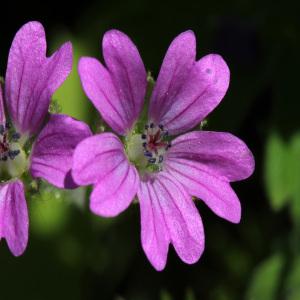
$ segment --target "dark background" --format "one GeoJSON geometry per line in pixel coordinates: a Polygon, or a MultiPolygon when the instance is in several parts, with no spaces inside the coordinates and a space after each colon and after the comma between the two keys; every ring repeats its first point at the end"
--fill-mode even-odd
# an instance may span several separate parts
{"type": "MultiPolygon", "coordinates": [[[[43,23],[47,33],[49,53],[63,41],[71,39],[75,50],[75,63],[80,55],[101,56],[100,41],[105,31],[112,28],[120,29],[130,36],[138,47],[147,69],[156,77],[165,52],[172,39],[182,31],[192,29],[197,36],[198,58],[209,53],[220,53],[227,62],[231,71],[231,82],[229,90],[221,104],[208,118],[207,130],[229,131],[244,140],[253,152],[256,159],[256,171],[250,179],[232,185],[240,197],[243,210],[241,223],[236,226],[216,217],[201,201],[196,202],[205,225],[206,245],[204,254],[197,264],[190,266],[181,262],[171,246],[166,269],[162,272],[156,272],[147,260],[140,245],[139,205],[132,205],[125,213],[114,219],[102,219],[89,213],[86,191],[61,192],[46,186],[40,194],[27,197],[30,208],[30,239],[28,249],[22,257],[16,259],[9,253],[5,241],[0,242],[0,299],[52,299],[170,300],[175,299],[193,300],[197,299],[210,300],[274,300],[279,299],[300,300],[300,102],[299,89],[300,83],[299,10],[293,1],[199,1],[193,0],[153,1],[83,1],[79,4],[54,0],[45,2],[21,2],[1,3],[0,40],[0,74],[4,76],[9,48],[15,33],[26,21],[37,20],[43,23]]],[[[55,96],[61,106],[61,110],[95,125],[97,117],[81,90],[75,68],[72,76],[55,96]]]]}

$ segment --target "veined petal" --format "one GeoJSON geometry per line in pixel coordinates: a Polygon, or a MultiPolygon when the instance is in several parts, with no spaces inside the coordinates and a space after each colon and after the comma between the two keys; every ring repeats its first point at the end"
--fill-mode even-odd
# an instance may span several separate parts
{"type": "Polygon", "coordinates": [[[182,33],[174,39],[168,49],[162,64],[157,81],[154,88],[151,98],[149,110],[149,118],[157,124],[159,124],[172,105],[174,99],[185,83],[195,62],[196,56],[196,42],[194,33],[190,30],[182,33]]]}
{"type": "Polygon", "coordinates": [[[95,185],[92,193],[90,197],[90,208],[92,212],[98,215],[106,217],[112,217],[117,215],[124,211],[130,205],[134,198],[137,192],[139,181],[139,176],[135,167],[129,164],[128,160],[124,160],[119,164],[112,170],[106,173],[95,185]]]}
{"type": "Polygon", "coordinates": [[[41,126],[47,113],[52,94],[63,82],[69,74],[72,68],[72,47],[70,42],[66,43],[48,59],[46,56],[46,40],[43,26],[37,22],[29,22],[22,27],[17,33],[13,41],[9,54],[5,83],[5,100],[12,120],[18,131],[24,134],[33,134],[37,133],[41,126]]]}
{"type": "Polygon", "coordinates": [[[138,191],[138,197],[140,206],[141,220],[141,236],[142,246],[145,253],[147,257],[156,270],[160,271],[164,269],[167,261],[168,248],[170,242],[170,238],[169,234],[159,200],[153,192],[153,188],[150,182],[146,181],[145,182],[141,181],[138,191]]]}
{"type": "Polygon", "coordinates": [[[95,184],[103,179],[108,174],[114,170],[127,159],[125,154],[123,145],[117,136],[111,133],[104,133],[89,137],[80,142],[76,148],[73,157],[73,165],[72,172],[75,182],[80,185],[84,185],[95,184]]]}
{"type": "Polygon", "coordinates": [[[172,147],[168,150],[167,155],[168,160],[175,159],[184,159],[197,162],[202,169],[226,181],[236,181],[246,179],[253,173],[255,164],[253,155],[245,143],[240,139],[229,133],[204,131],[195,131],[180,136],[172,141],[172,147]]]}
{"type": "Polygon", "coordinates": [[[78,143],[92,134],[88,126],[83,122],[75,120],[69,116],[57,114],[52,114],[48,122],[39,135],[33,147],[30,162],[30,171],[33,177],[43,178],[52,184],[60,188],[74,188],[77,186],[74,182],[71,173],[72,162],[74,150],[78,143]]]}
{"type": "Polygon", "coordinates": [[[188,131],[198,124],[218,105],[223,98],[229,86],[230,73],[227,65],[220,55],[211,54],[204,57],[194,64],[190,71],[190,72],[185,81],[182,81],[181,87],[177,89],[177,93],[169,93],[173,96],[168,103],[168,107],[162,112],[164,112],[156,122],[165,126],[171,134],[177,134],[188,131]]]}
{"type": "Polygon", "coordinates": [[[6,124],[5,123],[5,119],[6,121],[5,114],[3,99],[3,95],[1,83],[0,84],[0,125],[6,124]]]}
{"type": "Polygon", "coordinates": [[[144,66],[137,49],[130,39],[123,33],[116,30],[110,30],[105,35],[103,39],[103,54],[107,69],[96,59],[85,57],[80,60],[79,65],[79,73],[84,90],[103,118],[118,134],[124,135],[130,130],[137,119],[142,109],[147,86],[146,73],[144,66]]]}
{"type": "Polygon", "coordinates": [[[0,239],[5,238],[7,242],[9,248],[13,255],[18,256],[22,254],[25,250],[27,245],[28,239],[28,226],[29,228],[28,213],[25,197],[23,184],[20,180],[16,180],[4,184],[0,184],[0,239]]]}
{"type": "Polygon", "coordinates": [[[196,262],[200,257],[204,249],[204,232],[202,222],[199,214],[191,198],[180,183],[165,172],[161,172],[151,180],[146,181],[141,187],[139,191],[139,200],[141,203],[142,231],[142,239],[143,247],[150,261],[156,269],[160,270],[164,267],[166,258],[166,248],[170,240],[180,258],[185,262],[191,264],[196,262]],[[150,207],[154,210],[150,213],[144,210],[150,207]],[[166,237],[158,237],[159,234],[164,234],[166,237]],[[149,221],[147,225],[147,217],[149,221]]]}
{"type": "Polygon", "coordinates": [[[195,196],[204,201],[211,210],[220,217],[234,223],[239,223],[241,216],[241,208],[240,201],[228,182],[205,170],[201,164],[197,162],[184,159],[171,159],[166,162],[166,171],[169,173],[185,187],[189,194],[195,196]]]}

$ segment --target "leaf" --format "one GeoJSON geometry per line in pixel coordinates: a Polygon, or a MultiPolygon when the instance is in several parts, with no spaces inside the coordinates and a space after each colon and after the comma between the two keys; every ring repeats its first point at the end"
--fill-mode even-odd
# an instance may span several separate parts
{"type": "Polygon", "coordinates": [[[290,205],[290,210],[292,218],[296,226],[300,226],[300,133],[297,133],[292,137],[290,145],[289,166],[289,170],[290,176],[289,176],[291,184],[291,191],[292,195],[290,205]]]}
{"type": "Polygon", "coordinates": [[[282,255],[278,254],[275,254],[259,265],[255,271],[246,294],[246,300],[275,300],[278,288],[280,282],[281,272],[283,267],[284,261],[282,255]]]}
{"type": "Polygon", "coordinates": [[[299,300],[300,298],[300,256],[298,256],[295,260],[289,273],[286,280],[285,291],[285,299],[288,300],[299,300]]]}
{"type": "Polygon", "coordinates": [[[167,290],[162,290],[160,294],[160,300],[172,300],[172,296],[170,294],[167,290]]]}
{"type": "Polygon", "coordinates": [[[289,181],[286,176],[287,164],[287,159],[288,149],[281,138],[275,133],[272,133],[269,137],[266,145],[265,162],[264,172],[265,184],[267,191],[268,197],[270,201],[271,207],[276,211],[280,210],[286,203],[291,192],[290,188],[291,189],[289,181]]]}

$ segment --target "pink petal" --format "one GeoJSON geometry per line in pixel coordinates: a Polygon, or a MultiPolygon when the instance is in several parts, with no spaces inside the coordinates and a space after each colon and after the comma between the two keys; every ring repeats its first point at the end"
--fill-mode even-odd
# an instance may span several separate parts
{"type": "Polygon", "coordinates": [[[72,174],[76,183],[82,185],[94,184],[94,188],[90,198],[90,209],[96,214],[107,217],[117,215],[128,207],[136,194],[139,182],[139,178],[136,169],[129,163],[124,151],[122,143],[117,136],[111,133],[103,133],[85,139],[76,147],[73,158],[73,167],[72,174]]]}
{"type": "Polygon", "coordinates": [[[139,193],[139,200],[141,204],[142,230],[142,242],[143,248],[147,256],[156,269],[160,270],[164,267],[167,253],[166,248],[170,240],[180,258],[185,262],[191,264],[196,262],[200,257],[204,249],[204,232],[202,222],[198,212],[191,198],[185,190],[182,185],[169,175],[165,173],[161,172],[153,179],[142,184],[139,193]],[[152,215],[148,211],[152,207],[152,215]],[[162,233],[164,237],[159,236],[162,233]]]}
{"type": "Polygon", "coordinates": [[[76,120],[65,115],[54,114],[50,116],[50,120],[40,133],[32,149],[30,171],[33,177],[38,177],[43,178],[52,184],[60,188],[75,188],[76,186],[71,175],[72,159],[75,148],[79,142],[91,135],[91,131],[85,123],[76,120]]]}
{"type": "Polygon", "coordinates": [[[1,83],[0,84],[0,125],[4,125],[5,123],[6,118],[5,117],[4,105],[3,100],[3,95],[1,83]]]}
{"type": "Polygon", "coordinates": [[[196,54],[196,42],[194,33],[191,31],[187,31],[182,33],[173,40],[167,52],[160,70],[160,72],[151,97],[149,112],[149,118],[157,124],[161,123],[163,117],[170,108],[174,99],[186,81],[195,62],[196,54]]]}
{"type": "Polygon", "coordinates": [[[146,73],[144,66],[137,49],[130,39],[122,32],[115,30],[110,30],[105,35],[103,39],[103,54],[107,69],[96,59],[86,57],[81,59],[79,63],[79,72],[84,90],[103,118],[117,133],[124,135],[130,130],[137,119],[142,109],[147,86],[146,73]]]}
{"type": "Polygon", "coordinates": [[[238,138],[229,133],[202,131],[195,131],[180,136],[172,141],[172,146],[167,153],[168,160],[180,158],[198,162],[198,164],[204,171],[208,172],[225,181],[236,181],[248,178],[253,173],[255,164],[253,155],[245,143],[238,138]]]}
{"type": "Polygon", "coordinates": [[[0,185],[0,239],[5,238],[7,242],[9,248],[13,255],[20,256],[25,250],[27,245],[28,239],[28,226],[29,228],[28,213],[25,197],[23,183],[18,180],[14,180],[0,185]]]}
{"type": "Polygon", "coordinates": [[[123,160],[123,162],[119,164],[112,170],[104,175],[95,185],[92,193],[90,197],[90,208],[92,212],[98,215],[106,217],[112,217],[117,215],[124,211],[130,205],[134,198],[137,192],[139,181],[139,176],[134,166],[130,165],[127,160],[123,160]]]}
{"type": "Polygon", "coordinates": [[[160,204],[159,200],[153,190],[152,184],[148,181],[144,182],[142,181],[139,188],[138,192],[138,196],[140,205],[141,217],[141,236],[142,246],[147,257],[156,270],[160,271],[164,269],[166,264],[167,259],[168,249],[170,241],[169,233],[165,222],[163,213],[160,204]]]}
{"type": "Polygon", "coordinates": [[[182,183],[190,194],[201,199],[219,216],[229,221],[236,223],[240,222],[241,212],[241,208],[239,200],[229,183],[231,181],[241,180],[250,176],[254,170],[254,159],[252,153],[244,143],[236,137],[227,133],[200,131],[198,132],[191,132],[177,138],[172,142],[172,146],[169,150],[165,162],[165,169],[175,177],[178,181],[182,183]]]}
{"type": "Polygon", "coordinates": [[[49,104],[53,93],[63,82],[69,74],[72,68],[72,47],[70,42],[66,43],[48,59],[46,56],[46,40],[43,26],[37,22],[29,22],[22,27],[17,33],[14,39],[10,50],[5,81],[5,98],[7,106],[14,124],[21,133],[32,134],[36,133],[40,128],[48,111],[49,104]]]}
{"type": "Polygon", "coordinates": [[[173,159],[167,161],[166,170],[183,185],[184,185],[189,194],[197,197],[203,200],[214,213],[223,218],[234,223],[239,223],[241,216],[241,206],[238,198],[228,182],[207,171],[200,163],[184,159],[173,159]]]}
{"type": "Polygon", "coordinates": [[[194,64],[185,80],[182,80],[180,88],[176,88],[176,92],[167,91],[165,95],[168,100],[163,101],[167,104],[160,103],[156,104],[161,111],[161,115],[151,114],[150,116],[157,124],[161,124],[165,126],[171,134],[178,134],[190,130],[202,121],[220,102],[223,98],[228,88],[230,75],[229,70],[227,65],[220,55],[212,54],[204,57],[194,64]]]}
{"type": "Polygon", "coordinates": [[[114,170],[127,159],[125,154],[123,145],[117,136],[111,133],[104,133],[89,137],[80,142],[76,148],[73,157],[73,165],[72,172],[75,182],[80,185],[84,185],[95,184],[114,170]]]}

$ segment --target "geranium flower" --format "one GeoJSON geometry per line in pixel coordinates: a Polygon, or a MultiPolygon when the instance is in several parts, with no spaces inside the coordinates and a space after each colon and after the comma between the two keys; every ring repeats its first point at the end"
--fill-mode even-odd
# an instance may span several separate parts
{"type": "Polygon", "coordinates": [[[105,121],[121,138],[113,133],[97,134],[82,141],[75,149],[72,172],[75,182],[80,185],[93,185],[93,190],[90,196],[90,208],[95,214],[106,217],[116,216],[127,208],[137,195],[141,213],[141,234],[142,246],[149,260],[157,270],[162,270],[166,265],[168,247],[171,242],[182,261],[194,264],[200,257],[204,249],[204,232],[201,219],[192,197],[196,197],[204,201],[217,215],[231,222],[239,223],[241,215],[241,206],[238,198],[230,186],[230,182],[244,179],[250,176],[254,169],[254,159],[248,147],[236,137],[228,133],[203,131],[194,131],[179,135],[194,128],[218,105],[226,93],[229,83],[229,69],[220,55],[210,54],[196,62],[196,43],[193,31],[186,31],[174,39],[169,48],[165,57],[156,83],[150,98],[145,121],[142,112],[146,97],[147,77],[146,71],[137,49],[130,39],[123,33],[113,29],[104,35],[103,45],[104,66],[95,58],[82,57],[79,64],[79,72],[84,90],[105,121]],[[138,121],[140,114],[142,118],[138,121]]]}
{"type": "Polygon", "coordinates": [[[5,238],[12,253],[17,257],[25,251],[28,239],[28,214],[24,186],[20,178],[29,170],[34,178],[43,178],[59,188],[72,188],[76,186],[70,173],[73,150],[78,142],[90,135],[89,128],[83,123],[64,115],[55,114],[49,115],[48,110],[52,94],[63,82],[69,74],[72,68],[72,46],[70,42],[66,43],[50,57],[46,58],[46,42],[44,29],[39,22],[29,22],[22,27],[15,36],[10,50],[5,81],[5,92],[0,88],[0,174],[1,178],[0,189],[0,239],[5,238]],[[37,135],[32,148],[32,139],[37,135]],[[4,114],[6,107],[8,114],[4,114]]]}

